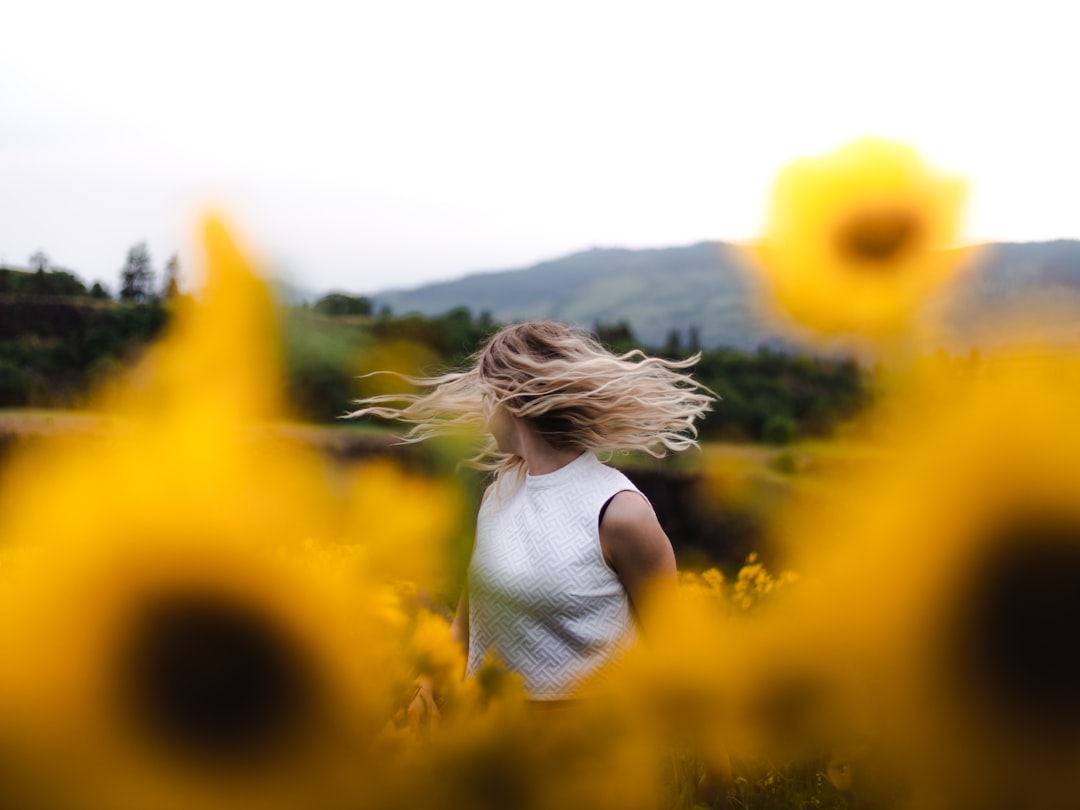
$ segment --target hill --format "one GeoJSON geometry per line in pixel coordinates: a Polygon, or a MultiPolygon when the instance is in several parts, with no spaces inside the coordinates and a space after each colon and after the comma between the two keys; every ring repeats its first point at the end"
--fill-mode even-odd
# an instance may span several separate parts
{"type": "MultiPolygon", "coordinates": [[[[457,280],[430,284],[408,290],[389,290],[371,295],[376,308],[387,306],[397,314],[439,315],[462,306],[502,322],[535,318],[554,318],[587,326],[626,321],[643,344],[661,347],[674,330],[685,340],[692,326],[704,347],[724,346],[745,349],[766,345],[782,348],[788,343],[784,332],[762,309],[752,275],[736,246],[718,242],[704,242],[688,246],[639,250],[613,248],[588,250],[520,269],[471,274],[457,280]]],[[[991,337],[980,327],[993,317],[1003,317],[1028,300],[1052,303],[1040,326],[1051,331],[1073,330],[1080,314],[1080,240],[1062,240],[1047,242],[986,244],[978,253],[974,264],[948,296],[932,305],[956,327],[941,338],[959,350],[991,337]]]]}

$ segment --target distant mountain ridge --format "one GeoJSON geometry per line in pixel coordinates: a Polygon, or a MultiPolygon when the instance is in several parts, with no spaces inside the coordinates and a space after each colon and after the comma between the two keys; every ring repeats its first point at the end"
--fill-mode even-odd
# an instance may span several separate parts
{"type": "MultiPolygon", "coordinates": [[[[387,306],[396,314],[440,315],[456,307],[467,307],[475,313],[488,312],[500,323],[539,318],[552,318],[586,326],[626,321],[643,344],[660,347],[674,330],[685,340],[692,326],[704,348],[726,346],[750,350],[761,345],[785,346],[791,341],[788,331],[768,315],[757,283],[739,247],[721,242],[703,242],[687,246],[651,249],[596,248],[519,269],[470,274],[457,280],[429,284],[407,290],[389,290],[371,295],[376,308],[387,306]]],[[[990,338],[979,331],[993,315],[1003,315],[1029,299],[1053,303],[1052,325],[1043,320],[1043,326],[1057,331],[1075,329],[1080,322],[1080,240],[1060,240],[1048,242],[998,243],[981,247],[973,264],[944,299],[932,303],[952,328],[942,339],[958,349],[990,338]]]]}

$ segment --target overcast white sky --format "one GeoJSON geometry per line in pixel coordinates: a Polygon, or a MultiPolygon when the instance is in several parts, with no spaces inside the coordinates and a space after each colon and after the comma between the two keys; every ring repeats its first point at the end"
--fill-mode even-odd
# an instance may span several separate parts
{"type": "Polygon", "coordinates": [[[973,186],[966,237],[972,240],[1033,240],[1080,237],[1077,82],[1079,58],[1069,0],[999,3],[935,0],[876,3],[865,0],[665,2],[414,0],[272,2],[109,0],[14,0],[0,8],[0,260],[22,266],[38,248],[87,280],[101,279],[114,288],[128,247],[145,239],[158,268],[176,250],[191,271],[193,235],[199,212],[211,204],[223,208],[264,263],[306,289],[371,292],[491,269],[518,267],[592,246],[669,246],[709,239],[744,240],[759,232],[772,177],[791,158],[828,151],[864,134],[908,141],[938,169],[967,176],[973,186]]]}

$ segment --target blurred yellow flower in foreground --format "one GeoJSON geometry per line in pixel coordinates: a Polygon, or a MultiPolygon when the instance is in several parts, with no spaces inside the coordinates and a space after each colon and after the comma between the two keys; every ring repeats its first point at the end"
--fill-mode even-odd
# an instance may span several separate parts
{"type": "Polygon", "coordinates": [[[906,329],[913,311],[925,297],[958,270],[968,251],[955,249],[965,185],[959,180],[934,174],[914,151],[903,144],[864,138],[823,157],[802,159],[787,166],[778,176],[773,190],[769,220],[762,240],[751,249],[755,265],[761,270],[777,307],[790,319],[824,336],[845,332],[879,339],[906,329]]]}
{"type": "Polygon", "coordinates": [[[461,520],[461,506],[458,495],[448,482],[407,474],[390,461],[374,461],[360,465],[350,474],[347,486],[348,506],[346,532],[360,541],[358,551],[367,574],[407,580],[421,587],[445,593],[451,589],[446,579],[450,563],[450,535],[461,520]]]}
{"type": "Polygon", "coordinates": [[[284,408],[279,339],[279,311],[271,291],[253,269],[221,219],[212,216],[205,221],[202,235],[208,266],[200,299],[179,298],[167,339],[152,347],[142,363],[105,405],[110,410],[159,420],[172,417],[199,420],[204,428],[221,422],[234,429],[238,422],[281,418],[284,408]]]}
{"type": "Polygon", "coordinates": [[[2,640],[8,666],[0,677],[5,735],[19,747],[11,755],[26,784],[6,782],[15,806],[104,807],[301,807],[314,796],[330,803],[355,794],[372,740],[391,714],[394,684],[409,675],[398,671],[391,625],[365,601],[369,594],[323,570],[302,567],[255,545],[206,533],[191,520],[182,520],[172,533],[160,526],[153,537],[86,537],[102,548],[50,547],[22,563],[4,598],[13,614],[5,617],[2,640]]]}
{"type": "Polygon", "coordinates": [[[456,518],[452,497],[381,465],[365,469],[349,494],[377,493],[378,509],[366,521],[333,493],[325,461],[252,426],[281,414],[274,313],[270,296],[218,221],[207,224],[208,274],[203,299],[184,304],[166,336],[108,405],[123,416],[115,433],[32,446],[5,470],[0,508],[3,555],[0,625],[0,805],[76,810],[101,808],[294,808],[360,806],[381,774],[375,743],[415,673],[405,652],[411,631],[407,614],[387,582],[401,568],[394,556],[428,548],[456,518]]]}
{"type": "Polygon", "coordinates": [[[1050,355],[987,359],[979,375],[941,377],[934,386],[927,377],[890,412],[888,466],[846,481],[843,497],[819,515],[793,520],[791,543],[803,576],[795,624],[818,643],[822,658],[838,671],[858,672],[867,685],[879,743],[909,776],[918,805],[956,808],[1057,807],[1069,804],[1080,791],[1075,764],[1080,753],[1080,666],[1072,644],[1080,631],[1080,435],[1074,427],[1080,408],[1080,362],[1076,357],[1050,355]]]}

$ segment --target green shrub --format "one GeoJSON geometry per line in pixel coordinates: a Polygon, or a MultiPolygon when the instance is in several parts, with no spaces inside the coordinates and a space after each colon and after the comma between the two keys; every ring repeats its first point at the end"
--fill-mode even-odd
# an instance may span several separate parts
{"type": "Polygon", "coordinates": [[[798,431],[798,426],[795,420],[789,416],[781,414],[772,414],[765,419],[762,429],[762,440],[771,444],[782,445],[790,443],[796,438],[798,431]]]}

